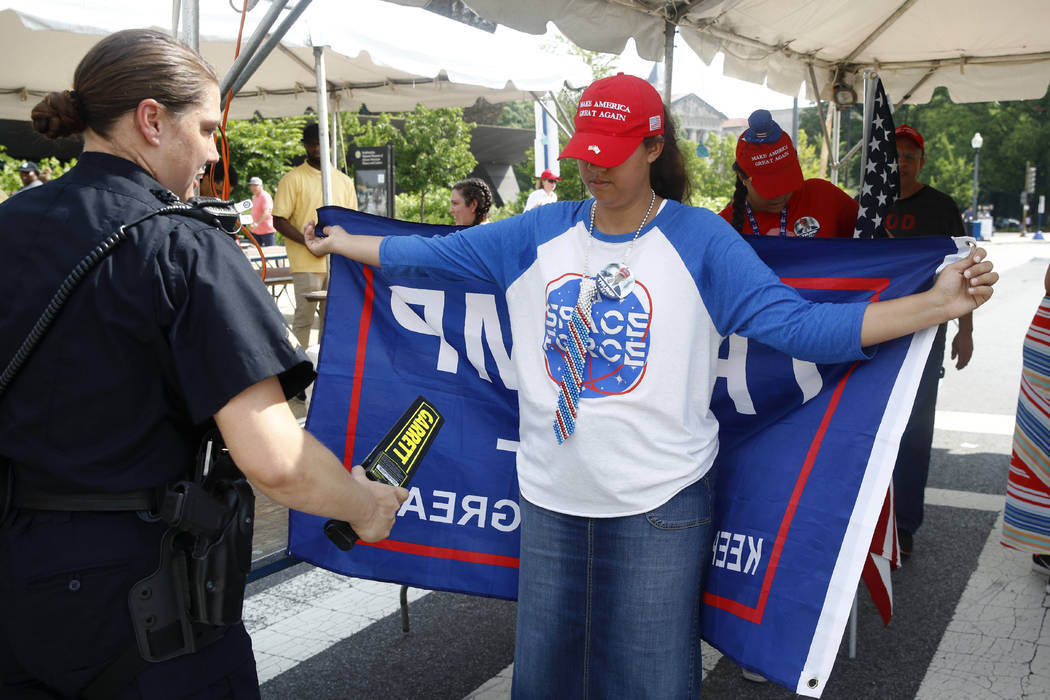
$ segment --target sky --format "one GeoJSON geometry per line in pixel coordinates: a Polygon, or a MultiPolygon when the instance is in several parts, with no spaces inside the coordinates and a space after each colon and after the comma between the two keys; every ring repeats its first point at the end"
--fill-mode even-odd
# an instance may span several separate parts
{"type": "MultiPolygon", "coordinates": [[[[722,74],[723,55],[719,53],[708,67],[683,40],[676,40],[672,76],[672,95],[676,97],[690,93],[697,95],[729,118],[745,118],[756,109],[787,109],[792,107],[792,97],[769,89],[762,85],[727,77],[722,74]]],[[[651,73],[653,63],[637,56],[632,39],[628,44],[627,49],[617,60],[617,66],[623,72],[645,78],[651,73]]],[[[809,103],[800,95],[799,106],[804,106],[809,103]]]]}
{"type": "MultiPolygon", "coordinates": [[[[727,77],[722,74],[723,55],[719,53],[708,67],[681,38],[677,38],[675,44],[672,94],[676,97],[690,93],[696,94],[729,118],[745,118],[756,109],[763,108],[771,110],[792,108],[792,97],[769,89],[762,85],[727,77]]],[[[634,40],[630,39],[623,53],[615,59],[616,70],[648,79],[654,62],[641,59],[635,50],[634,40]]],[[[533,39],[547,48],[558,43],[557,30],[549,22],[547,35],[533,39]]],[[[799,106],[803,107],[810,104],[800,91],[799,106]]],[[[527,37],[502,26],[497,32],[503,31],[527,37]]]]}

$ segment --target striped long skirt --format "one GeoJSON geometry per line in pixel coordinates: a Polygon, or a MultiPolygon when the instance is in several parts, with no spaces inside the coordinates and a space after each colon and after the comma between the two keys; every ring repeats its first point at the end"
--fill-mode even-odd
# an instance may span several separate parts
{"type": "Polygon", "coordinates": [[[1045,296],[1025,337],[1023,348],[1023,369],[1016,418],[1016,423],[1008,481],[1002,541],[1004,545],[1036,554],[1050,554],[1050,296],[1045,296]]]}

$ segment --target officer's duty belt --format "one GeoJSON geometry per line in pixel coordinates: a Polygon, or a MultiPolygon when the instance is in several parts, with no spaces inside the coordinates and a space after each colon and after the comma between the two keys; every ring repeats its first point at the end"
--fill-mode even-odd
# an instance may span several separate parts
{"type": "Polygon", "coordinates": [[[12,497],[12,507],[22,509],[57,511],[148,511],[156,513],[158,509],[158,503],[162,502],[165,487],[110,493],[67,493],[43,489],[31,484],[16,482],[12,497]]]}

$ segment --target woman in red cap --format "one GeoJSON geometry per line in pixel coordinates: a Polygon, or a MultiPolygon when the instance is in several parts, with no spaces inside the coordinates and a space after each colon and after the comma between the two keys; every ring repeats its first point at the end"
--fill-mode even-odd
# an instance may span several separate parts
{"type": "Polygon", "coordinates": [[[528,197],[523,211],[527,211],[543,205],[557,202],[558,198],[555,189],[557,183],[561,178],[555,175],[551,170],[547,169],[542,172],[539,178],[539,186],[528,197]]]}
{"type": "Polygon", "coordinates": [[[718,451],[718,424],[710,410],[719,344],[731,332],[753,337],[797,357],[825,363],[868,358],[865,348],[967,312],[988,298],[996,276],[982,251],[946,269],[931,292],[884,303],[812,304],[781,283],[744,240],[714,213],[681,204],[690,189],[672,124],[657,91],[642,79],[621,74],[594,82],[583,94],[575,117],[575,133],[560,157],[574,158],[593,199],[547,205],[522,215],[440,237],[351,235],[338,226],[325,227],[325,238],[305,233],[314,254],[336,253],[407,276],[485,280],[505,290],[514,344],[512,357],[519,396],[519,445],[516,457],[520,491],[521,541],[513,694],[517,698],[566,697],[637,698],[698,697],[701,678],[700,633],[701,592],[713,541],[713,468],[718,451]]]}
{"type": "Polygon", "coordinates": [[[788,237],[852,237],[858,212],[858,203],[832,183],[818,178],[804,179],[795,148],[790,138],[773,119],[769,111],[762,109],[752,113],[748,120],[749,127],[738,139],[734,169],[738,175],[733,201],[720,213],[738,232],[788,237]]]}

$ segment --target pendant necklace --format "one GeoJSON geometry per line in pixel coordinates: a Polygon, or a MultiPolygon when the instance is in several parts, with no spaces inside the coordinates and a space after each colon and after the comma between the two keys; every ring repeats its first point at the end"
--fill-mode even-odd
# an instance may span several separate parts
{"type": "MultiPolygon", "coordinates": [[[[595,279],[597,289],[604,297],[621,301],[625,299],[631,292],[635,283],[635,278],[627,264],[636,241],[649,218],[655,203],[655,191],[651,190],[651,199],[645,215],[631,240],[626,252],[621,262],[608,264],[598,273],[595,279]]],[[[588,278],[589,266],[589,256],[594,227],[597,201],[595,201],[590,209],[588,236],[583,273],[584,278],[588,278]]]]}

